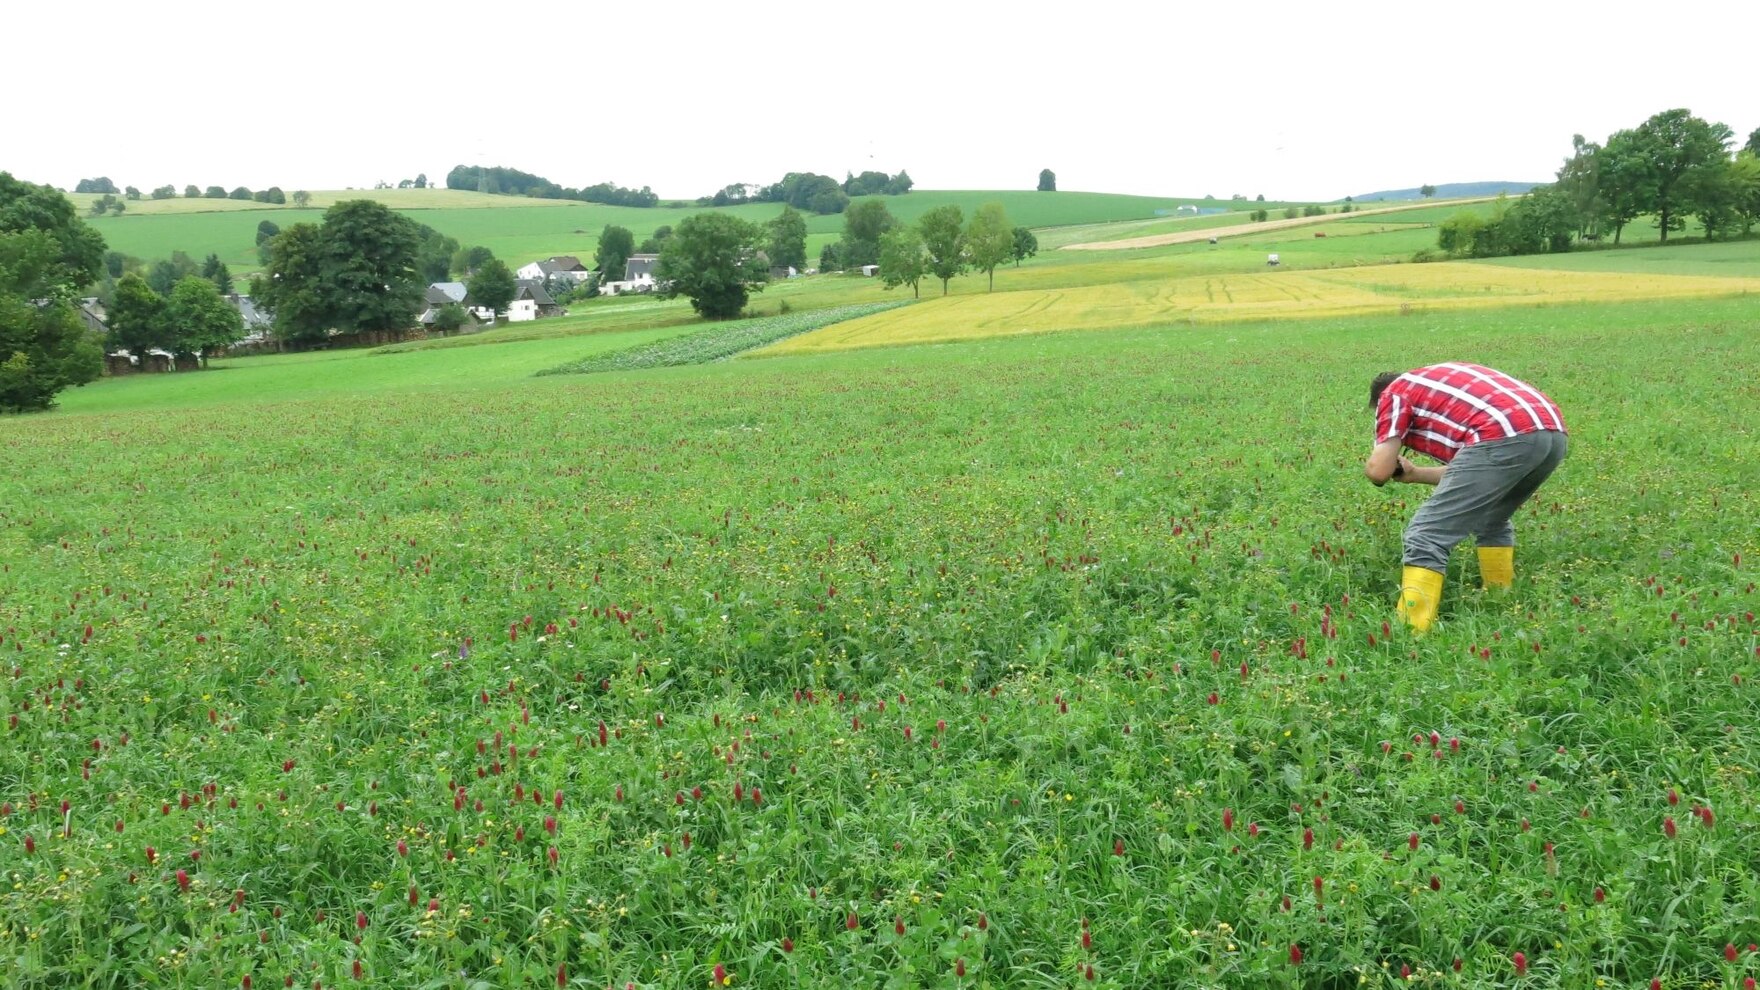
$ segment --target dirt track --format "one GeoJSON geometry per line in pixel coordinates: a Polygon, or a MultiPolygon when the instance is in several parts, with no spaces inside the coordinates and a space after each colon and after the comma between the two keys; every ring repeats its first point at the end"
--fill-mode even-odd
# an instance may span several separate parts
{"type": "Polygon", "coordinates": [[[1440,205],[1462,205],[1490,201],[1496,197],[1473,198],[1441,201],[1425,201],[1399,206],[1354,210],[1349,214],[1330,213],[1320,216],[1289,218],[1220,227],[1182,231],[1117,240],[1088,242],[1066,245],[1059,250],[1121,250],[1154,247],[1202,241],[1218,238],[1277,231],[1284,229],[1337,221],[1342,218],[1383,215],[1429,208],[1440,205]]]}

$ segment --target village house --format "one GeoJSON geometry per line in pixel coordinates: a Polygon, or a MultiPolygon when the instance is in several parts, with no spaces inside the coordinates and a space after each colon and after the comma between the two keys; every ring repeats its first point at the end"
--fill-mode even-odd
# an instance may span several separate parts
{"type": "Polygon", "coordinates": [[[551,278],[568,278],[578,283],[585,281],[590,275],[590,271],[576,256],[554,256],[545,260],[532,262],[519,268],[515,273],[518,279],[543,282],[551,278]]]}
{"type": "Polygon", "coordinates": [[[654,272],[659,258],[659,254],[633,254],[627,260],[623,279],[612,281],[602,281],[600,285],[600,293],[612,296],[629,293],[644,293],[654,291],[657,287],[654,272]]]}
{"type": "MultiPolygon", "coordinates": [[[[516,281],[515,295],[502,317],[507,323],[524,322],[557,315],[566,315],[564,311],[545,290],[543,284],[535,280],[521,279],[516,281]]],[[[484,322],[494,321],[496,314],[480,306],[470,305],[471,315],[484,322]]]]}

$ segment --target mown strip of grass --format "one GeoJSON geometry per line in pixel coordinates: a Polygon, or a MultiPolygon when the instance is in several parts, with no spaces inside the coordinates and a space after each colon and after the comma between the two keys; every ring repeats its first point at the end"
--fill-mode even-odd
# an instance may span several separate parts
{"type": "Polygon", "coordinates": [[[908,301],[856,305],[713,324],[696,333],[640,345],[605,354],[599,354],[542,371],[538,375],[577,374],[709,363],[807,332],[899,307],[908,301]]]}

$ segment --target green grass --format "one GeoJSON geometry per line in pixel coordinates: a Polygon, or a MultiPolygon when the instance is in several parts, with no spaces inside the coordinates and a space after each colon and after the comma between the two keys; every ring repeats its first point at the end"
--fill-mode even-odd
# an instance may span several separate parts
{"type": "MultiPolygon", "coordinates": [[[[419,393],[438,393],[454,396],[509,389],[541,370],[563,361],[648,343],[690,331],[688,326],[664,326],[532,339],[504,347],[439,347],[407,352],[389,348],[372,351],[357,349],[215,360],[209,370],[182,374],[136,375],[107,379],[63,394],[58,406],[66,412],[114,414],[139,409],[308,403],[343,396],[419,393]]],[[[446,341],[462,344],[479,339],[467,337],[446,341]]],[[[433,401],[442,404],[453,400],[439,397],[433,401]]]]}
{"type": "Polygon", "coordinates": [[[1760,239],[1704,243],[1654,245],[1624,249],[1579,250],[1564,254],[1527,256],[1489,260],[1483,263],[1516,267],[1582,271],[1622,272],[1638,274],[1730,276],[1760,277],[1760,239]]]}
{"type": "Polygon", "coordinates": [[[722,965],[738,987],[1396,987],[1406,965],[1426,984],[1525,987],[1739,986],[1760,921],[1760,756],[1756,562],[1760,440],[1751,421],[1760,338],[1751,303],[1738,299],[1129,330],[579,376],[528,377],[572,348],[624,346],[615,333],[493,346],[240,360],[223,372],[134,378],[68,393],[62,411],[0,421],[8,469],[0,474],[0,943],[10,987],[358,985],[451,985],[610,986],[698,988],[722,965]],[[1572,456],[1519,518],[1518,587],[1503,597],[1479,593],[1471,551],[1456,553],[1438,628],[1412,639],[1392,615],[1402,527],[1424,492],[1363,483],[1369,372],[1467,356],[1530,378],[1560,402],[1572,431],[1572,456]]]}

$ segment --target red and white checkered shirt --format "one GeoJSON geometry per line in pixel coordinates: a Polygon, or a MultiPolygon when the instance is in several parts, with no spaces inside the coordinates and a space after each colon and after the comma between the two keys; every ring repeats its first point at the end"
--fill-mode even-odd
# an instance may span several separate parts
{"type": "Polygon", "coordinates": [[[1447,463],[1470,444],[1541,431],[1567,432],[1559,410],[1548,397],[1529,384],[1487,367],[1464,363],[1444,363],[1415,369],[1400,376],[1383,391],[1377,405],[1375,435],[1377,444],[1399,437],[1405,447],[1447,463]]]}

